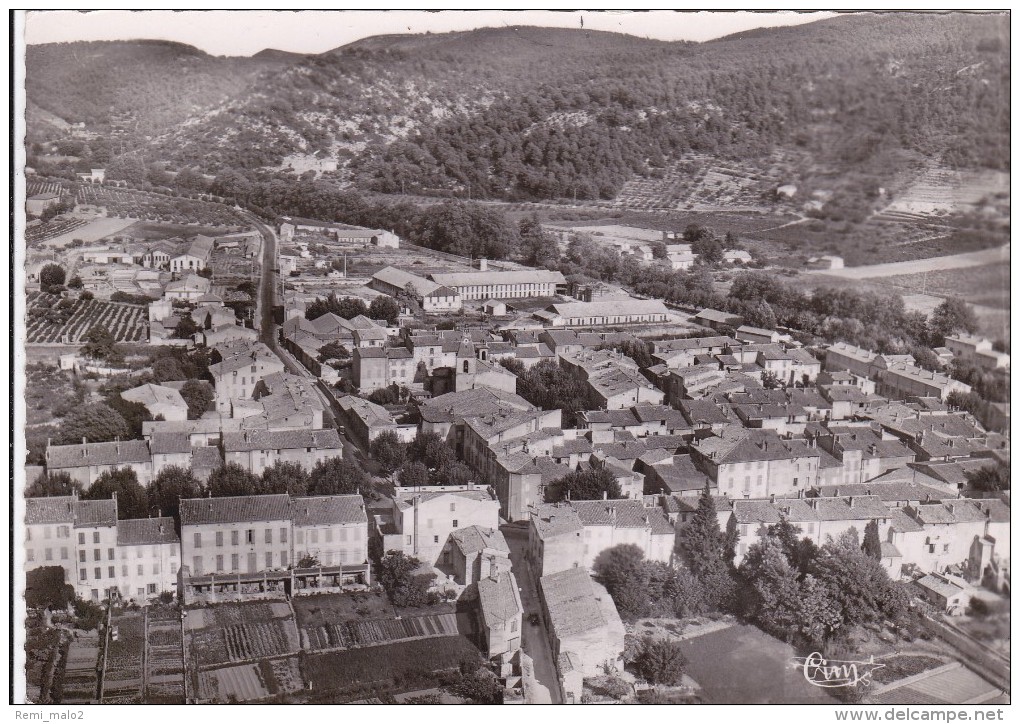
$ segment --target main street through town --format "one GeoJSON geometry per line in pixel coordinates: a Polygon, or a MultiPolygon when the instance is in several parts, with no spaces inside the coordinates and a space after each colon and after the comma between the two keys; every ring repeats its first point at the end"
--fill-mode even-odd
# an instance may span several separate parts
{"type": "MultiPolygon", "coordinates": [[[[254,226],[262,236],[262,266],[259,285],[256,316],[259,320],[260,340],[280,358],[289,372],[313,381],[315,391],[324,407],[324,424],[335,427],[337,423],[336,416],[336,401],[322,391],[316,378],[289,353],[278,344],[278,333],[279,329],[274,316],[274,308],[277,302],[277,287],[281,284],[277,264],[277,238],[275,232],[250,212],[240,211],[241,216],[254,226]]],[[[351,443],[344,437],[345,453],[350,453],[351,443]]]]}

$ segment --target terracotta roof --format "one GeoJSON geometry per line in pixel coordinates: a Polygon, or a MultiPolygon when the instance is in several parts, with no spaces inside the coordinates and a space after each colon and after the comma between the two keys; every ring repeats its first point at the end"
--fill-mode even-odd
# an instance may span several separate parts
{"type": "Polygon", "coordinates": [[[475,524],[469,527],[455,530],[450,533],[450,537],[454,544],[465,554],[477,553],[487,548],[503,551],[509,553],[508,545],[503,535],[499,530],[480,527],[475,524]]]}
{"type": "Polygon", "coordinates": [[[607,622],[600,609],[591,580],[587,572],[581,568],[571,568],[566,570],[542,577],[539,582],[543,599],[545,603],[555,637],[560,640],[606,626],[607,622]]]}
{"type": "Polygon", "coordinates": [[[210,446],[201,446],[192,448],[191,455],[191,466],[193,470],[198,469],[215,469],[222,465],[223,461],[218,448],[210,446]]]}
{"type": "Polygon", "coordinates": [[[487,627],[502,626],[505,622],[513,619],[522,614],[523,609],[515,577],[511,571],[501,572],[496,578],[487,577],[478,581],[478,588],[479,604],[483,620],[487,627]]]}
{"type": "Polygon", "coordinates": [[[292,430],[249,430],[242,433],[223,433],[223,448],[226,453],[270,449],[290,449],[311,448],[321,450],[338,450],[343,447],[338,432],[334,429],[311,430],[305,429],[294,429],[292,430]]]}
{"type": "Polygon", "coordinates": [[[75,527],[111,527],[117,525],[117,508],[116,501],[112,499],[105,500],[85,501],[79,500],[75,505],[75,527]]]}
{"type": "Polygon", "coordinates": [[[50,445],[46,451],[46,468],[50,470],[88,466],[105,466],[151,462],[151,457],[148,445],[145,440],[126,440],[118,442],[86,443],[85,445],[50,445]]]}
{"type": "Polygon", "coordinates": [[[367,522],[364,498],[360,495],[316,496],[290,498],[292,519],[295,526],[310,526],[361,523],[367,522]]]}
{"type": "Polygon", "coordinates": [[[139,545],[173,543],[180,542],[175,530],[173,517],[162,517],[160,518],[130,519],[117,521],[117,545],[139,545]]]}
{"type": "Polygon", "coordinates": [[[223,524],[246,522],[279,521],[291,519],[290,499],[288,495],[241,496],[213,498],[181,499],[180,512],[182,526],[190,525],[223,524]]]}
{"type": "Polygon", "coordinates": [[[181,432],[156,432],[152,434],[150,441],[150,450],[154,454],[191,453],[191,448],[190,437],[187,433],[181,432]]]}
{"type": "Polygon", "coordinates": [[[547,539],[561,535],[578,534],[584,528],[577,513],[569,504],[544,504],[539,507],[535,514],[531,516],[531,521],[537,532],[540,539],[547,539]]]}
{"type": "Polygon", "coordinates": [[[71,496],[61,496],[57,497],[26,498],[26,516],[25,521],[27,525],[42,524],[70,523],[74,521],[73,505],[75,499],[71,496]]]}
{"type": "Polygon", "coordinates": [[[577,512],[579,518],[584,526],[611,526],[615,528],[640,528],[649,529],[653,535],[674,535],[674,529],[660,507],[647,507],[639,500],[602,500],[600,501],[572,501],[571,505],[577,512]]]}

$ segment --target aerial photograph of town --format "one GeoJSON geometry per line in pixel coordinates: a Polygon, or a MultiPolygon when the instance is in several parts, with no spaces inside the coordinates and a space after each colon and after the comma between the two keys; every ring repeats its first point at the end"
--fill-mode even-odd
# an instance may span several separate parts
{"type": "Polygon", "coordinates": [[[1010,703],[1010,17],[1008,12],[785,13],[417,12],[18,12],[20,82],[12,253],[11,611],[12,705],[157,704],[649,704],[981,707],[991,713],[1010,703]]]}

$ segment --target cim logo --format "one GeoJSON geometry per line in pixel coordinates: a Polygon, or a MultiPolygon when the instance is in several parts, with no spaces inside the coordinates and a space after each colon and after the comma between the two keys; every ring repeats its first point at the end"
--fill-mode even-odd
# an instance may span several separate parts
{"type": "Polygon", "coordinates": [[[805,680],[812,685],[824,688],[833,688],[862,685],[866,686],[871,684],[874,671],[884,667],[884,664],[875,663],[873,656],[867,661],[857,661],[831,660],[825,659],[821,653],[814,652],[806,657],[798,657],[794,659],[801,668],[805,680]]]}

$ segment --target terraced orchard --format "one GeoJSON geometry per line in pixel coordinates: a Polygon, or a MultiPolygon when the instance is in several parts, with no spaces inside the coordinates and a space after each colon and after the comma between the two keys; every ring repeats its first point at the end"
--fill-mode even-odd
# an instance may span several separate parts
{"type": "Polygon", "coordinates": [[[62,300],[56,296],[40,292],[31,292],[27,300],[26,341],[30,344],[80,344],[85,334],[94,326],[101,325],[107,328],[117,342],[138,342],[147,340],[148,326],[145,308],[141,306],[96,300],[62,300]]]}

